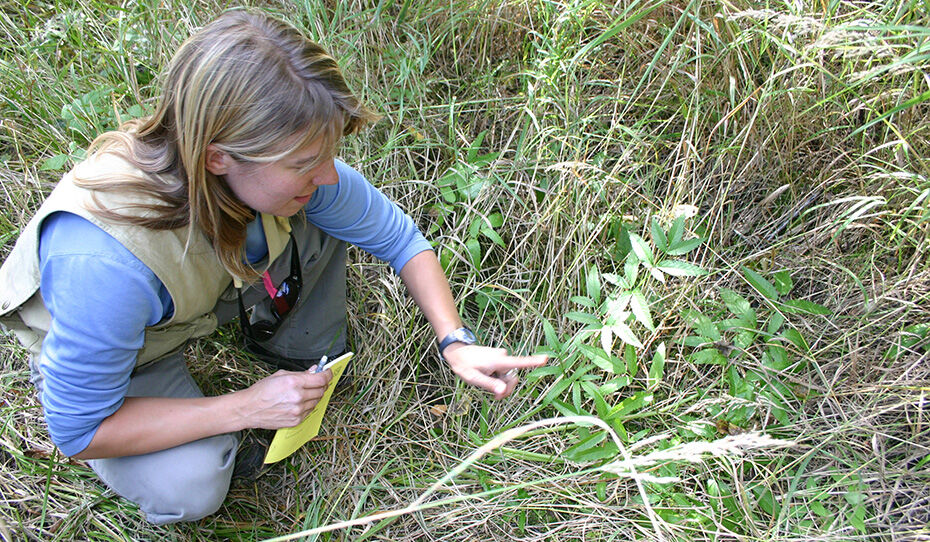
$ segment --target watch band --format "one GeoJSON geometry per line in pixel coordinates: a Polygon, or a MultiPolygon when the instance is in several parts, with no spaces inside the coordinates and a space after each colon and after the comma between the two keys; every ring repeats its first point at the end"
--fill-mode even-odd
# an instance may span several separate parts
{"type": "Polygon", "coordinates": [[[474,344],[478,341],[475,335],[468,327],[462,327],[452,331],[444,338],[439,342],[439,352],[441,357],[445,349],[452,344],[458,342],[466,344],[474,344]]]}

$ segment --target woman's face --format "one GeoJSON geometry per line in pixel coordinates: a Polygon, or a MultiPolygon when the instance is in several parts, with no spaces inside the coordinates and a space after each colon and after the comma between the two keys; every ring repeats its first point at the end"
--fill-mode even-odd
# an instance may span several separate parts
{"type": "Polygon", "coordinates": [[[216,175],[222,176],[233,193],[246,205],[255,211],[284,217],[288,217],[297,213],[304,207],[318,187],[322,185],[334,185],[338,183],[338,177],[333,158],[328,158],[309,171],[302,171],[307,164],[314,162],[323,150],[322,140],[318,139],[277,161],[268,163],[259,163],[236,160],[224,152],[208,148],[207,155],[207,169],[216,175]]]}

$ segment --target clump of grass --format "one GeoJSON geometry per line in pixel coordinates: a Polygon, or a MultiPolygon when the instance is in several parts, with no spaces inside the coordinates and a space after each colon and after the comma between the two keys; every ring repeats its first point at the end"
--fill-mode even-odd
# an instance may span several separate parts
{"type": "MultiPolygon", "coordinates": [[[[620,444],[589,426],[542,427],[477,459],[445,486],[451,501],[358,529],[319,535],[323,539],[420,540],[425,538],[513,540],[920,539],[927,536],[928,430],[928,211],[927,16],[917,3],[756,4],[712,1],[613,4],[546,1],[367,2],[267,4],[335,52],[357,90],[385,117],[366,134],[345,142],[345,158],[403,206],[435,242],[462,311],[486,341],[526,353],[540,349],[555,353],[552,365],[524,383],[514,398],[498,403],[460,384],[436,357],[430,330],[387,267],[356,250],[350,253],[349,339],[357,348],[355,388],[334,398],[322,439],[309,444],[251,486],[234,487],[221,512],[196,524],[156,528],[145,524],[137,510],[105,489],[85,466],[57,455],[45,434],[22,350],[6,336],[2,356],[0,536],[7,539],[264,539],[351,521],[413,502],[498,434],[553,415],[592,416],[611,428],[620,444]],[[632,484],[601,468],[624,460],[622,449],[660,452],[757,431],[798,444],[741,459],[657,463],[646,473],[677,482],[632,484]],[[700,243],[679,255],[667,238],[681,213],[681,239],[700,243]],[[669,275],[663,260],[682,260],[676,267],[705,274],[669,275]]],[[[151,107],[159,69],[189,31],[222,9],[217,3],[184,1],[122,8],[86,2],[5,6],[2,15],[0,176],[7,205],[0,222],[4,254],[43,196],[96,132],[151,107]]],[[[267,371],[240,352],[234,325],[193,346],[188,355],[196,379],[209,394],[242,388],[267,371]]]]}

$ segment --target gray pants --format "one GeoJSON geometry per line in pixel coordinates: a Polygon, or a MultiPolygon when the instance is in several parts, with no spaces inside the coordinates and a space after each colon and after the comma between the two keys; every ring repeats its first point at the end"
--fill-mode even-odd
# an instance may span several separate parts
{"type": "MultiPolygon", "coordinates": [[[[229,488],[238,442],[238,434],[224,434],[195,441],[166,450],[135,456],[94,460],[88,462],[106,485],[122,496],[138,504],[150,522],[157,524],[196,520],[216,512],[224,500],[229,488]]],[[[272,339],[260,344],[268,350],[287,357],[307,359],[338,352],[345,348],[345,310],[346,298],[345,243],[326,235],[312,225],[292,221],[302,262],[303,286],[299,301],[272,339]]],[[[136,370],[132,375],[127,396],[200,397],[202,393],[191,377],[181,353],[177,352],[136,370]]],[[[270,319],[268,294],[260,282],[242,291],[246,307],[255,305],[251,320],[270,319]]],[[[239,315],[236,294],[232,289],[224,294],[215,310],[221,325],[239,315]]],[[[287,275],[290,269],[290,246],[271,268],[271,276],[276,279],[287,275]]]]}

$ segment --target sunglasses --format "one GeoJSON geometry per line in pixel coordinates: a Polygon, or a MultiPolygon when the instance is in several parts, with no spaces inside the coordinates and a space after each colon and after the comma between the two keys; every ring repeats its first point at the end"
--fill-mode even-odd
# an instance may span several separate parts
{"type": "Polygon", "coordinates": [[[265,287],[271,298],[271,304],[270,309],[273,320],[266,320],[250,323],[242,299],[241,288],[237,288],[237,294],[239,309],[240,325],[244,336],[255,341],[265,341],[271,338],[280,327],[288,313],[295,307],[299,299],[302,286],[302,276],[300,259],[296,241],[291,233],[290,237],[291,247],[291,268],[290,273],[275,289],[267,269],[262,276],[265,287]]]}

